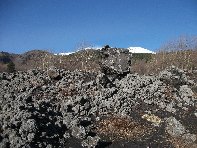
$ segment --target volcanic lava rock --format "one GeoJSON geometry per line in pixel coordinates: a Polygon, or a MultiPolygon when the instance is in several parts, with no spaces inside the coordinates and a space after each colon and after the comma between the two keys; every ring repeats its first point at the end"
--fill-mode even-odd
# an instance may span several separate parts
{"type": "Polygon", "coordinates": [[[172,66],[168,68],[161,72],[160,73],[160,79],[165,82],[169,84],[174,86],[174,87],[178,88],[182,85],[183,85],[187,84],[188,80],[186,75],[184,71],[174,66],[172,66]]]}
{"type": "Polygon", "coordinates": [[[60,74],[60,71],[54,67],[53,67],[49,68],[49,70],[47,72],[50,78],[53,79],[58,80],[62,78],[60,74]]]}
{"type": "Polygon", "coordinates": [[[104,57],[101,63],[102,72],[110,76],[110,79],[114,79],[114,77],[117,77],[117,74],[124,74],[130,72],[131,60],[132,55],[128,52],[130,51],[126,49],[116,48],[105,48],[101,50],[101,52],[104,56],[104,57]]]}
{"type": "Polygon", "coordinates": [[[82,146],[85,147],[91,148],[96,147],[100,139],[100,137],[96,136],[94,137],[88,136],[86,140],[82,141],[82,146]]]}
{"type": "Polygon", "coordinates": [[[184,134],[185,132],[185,127],[178,121],[173,117],[168,118],[166,121],[166,125],[167,123],[166,129],[169,134],[174,137],[178,137],[184,134]]]}
{"type": "Polygon", "coordinates": [[[72,136],[77,137],[75,138],[81,139],[85,138],[86,133],[84,127],[82,126],[76,127],[78,126],[72,128],[72,136]]]}
{"type": "Polygon", "coordinates": [[[125,145],[132,146],[154,147],[159,145],[159,147],[173,147],[173,142],[170,144],[166,137],[175,138],[180,137],[190,143],[195,145],[196,141],[197,127],[195,124],[197,120],[196,115],[197,111],[196,109],[197,103],[195,94],[192,89],[195,84],[187,83],[190,81],[185,72],[174,67],[169,68],[161,72],[159,76],[141,76],[137,74],[129,74],[129,55],[122,49],[108,48],[102,50],[106,56],[102,66],[108,69],[97,74],[93,73],[77,71],[66,71],[53,68],[49,71],[33,70],[16,72],[12,74],[6,73],[0,73],[0,147],[55,147],[67,147],[71,146],[76,147],[109,147],[125,145]],[[126,136],[126,131],[130,131],[135,140],[131,138],[129,142],[123,138],[117,137],[117,139],[121,139],[122,141],[115,140],[107,141],[104,137],[109,137],[109,132],[105,132],[103,137],[99,137],[97,130],[98,124],[106,119],[110,115],[114,120],[114,115],[120,117],[115,124],[110,121],[111,125],[105,124],[109,122],[103,122],[102,127],[105,131],[109,131],[118,135],[122,133],[126,136]],[[153,126],[150,121],[154,121],[155,117],[158,126],[153,126]],[[125,116],[128,118],[127,122],[122,122],[125,116]],[[141,117],[147,115],[145,119],[141,117]],[[132,127],[132,129],[127,129],[127,127],[132,127]],[[149,120],[150,116],[153,120],[149,120]],[[127,123],[125,125],[119,123],[127,123]]]}
{"type": "Polygon", "coordinates": [[[192,143],[196,141],[196,136],[197,135],[188,133],[186,134],[185,134],[181,137],[189,143],[192,143]]]}

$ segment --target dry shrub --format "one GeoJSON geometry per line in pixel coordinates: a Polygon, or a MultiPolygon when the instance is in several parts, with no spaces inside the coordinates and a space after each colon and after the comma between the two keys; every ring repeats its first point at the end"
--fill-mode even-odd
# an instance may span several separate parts
{"type": "Polygon", "coordinates": [[[140,61],[135,61],[137,62],[132,65],[132,70],[133,72],[137,72],[139,74],[144,74],[149,73],[149,71],[148,64],[143,60],[138,60],[140,61]]]}
{"type": "Polygon", "coordinates": [[[0,63],[0,72],[3,72],[7,71],[7,65],[2,63],[0,63]]]}
{"type": "Polygon", "coordinates": [[[98,122],[97,131],[101,136],[107,137],[111,140],[134,140],[138,139],[138,140],[143,137],[148,135],[153,132],[153,130],[150,126],[144,125],[130,119],[124,117],[120,117],[112,116],[114,117],[109,117],[98,122]]]}
{"type": "Polygon", "coordinates": [[[170,66],[174,65],[175,66],[181,69],[194,70],[196,70],[197,68],[197,50],[183,50],[179,51],[161,51],[152,56],[152,58],[150,61],[138,60],[133,63],[132,64],[132,71],[136,72],[140,74],[156,74],[170,66]]]}
{"type": "Polygon", "coordinates": [[[55,66],[58,68],[63,68],[67,70],[71,70],[72,71],[77,69],[86,72],[90,72],[88,71],[94,72],[98,72],[100,69],[99,61],[101,60],[101,56],[99,52],[100,51],[92,50],[81,50],[73,54],[62,56],[56,56],[55,66]]]}

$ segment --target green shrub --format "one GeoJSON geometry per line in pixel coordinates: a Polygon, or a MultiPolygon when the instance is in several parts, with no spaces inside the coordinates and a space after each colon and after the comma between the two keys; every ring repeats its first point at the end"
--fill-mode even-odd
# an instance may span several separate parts
{"type": "Polygon", "coordinates": [[[146,62],[147,62],[151,61],[152,57],[152,54],[148,53],[133,53],[132,55],[132,59],[134,63],[137,61],[142,61],[142,60],[146,62]]]}
{"type": "Polygon", "coordinates": [[[13,62],[9,62],[7,65],[7,71],[11,73],[16,71],[15,68],[15,64],[13,62]]]}

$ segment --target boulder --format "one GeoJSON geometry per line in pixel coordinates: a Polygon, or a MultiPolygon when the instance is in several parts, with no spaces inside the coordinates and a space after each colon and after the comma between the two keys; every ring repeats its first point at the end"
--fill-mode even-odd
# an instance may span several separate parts
{"type": "Polygon", "coordinates": [[[91,148],[95,148],[97,145],[100,139],[100,137],[96,136],[94,137],[88,136],[87,139],[83,140],[82,143],[83,148],[84,147],[91,148]]]}
{"type": "Polygon", "coordinates": [[[184,126],[177,120],[175,119],[177,118],[171,117],[170,117],[166,119],[166,129],[167,133],[173,137],[178,137],[182,136],[185,132],[186,130],[184,126]]]}
{"type": "Polygon", "coordinates": [[[130,72],[131,60],[132,55],[130,54],[128,49],[114,48],[105,48],[101,50],[101,54],[102,53],[104,58],[103,59],[101,63],[102,72],[113,77],[113,75],[122,74],[130,72]]]}
{"type": "Polygon", "coordinates": [[[85,128],[82,126],[76,126],[72,128],[72,134],[71,132],[72,136],[73,136],[79,139],[81,139],[85,138],[86,132],[85,133],[85,128]]]}

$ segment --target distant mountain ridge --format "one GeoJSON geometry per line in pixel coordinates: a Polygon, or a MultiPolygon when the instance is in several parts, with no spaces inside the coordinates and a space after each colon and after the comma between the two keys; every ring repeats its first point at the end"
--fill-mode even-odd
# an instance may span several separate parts
{"type": "Polygon", "coordinates": [[[71,71],[77,69],[84,70],[92,70],[97,71],[101,68],[100,67],[99,63],[104,59],[106,55],[104,54],[107,50],[111,52],[107,55],[110,55],[117,51],[123,51],[128,54],[133,53],[133,59],[137,58],[137,59],[146,57],[150,57],[152,55],[148,53],[153,53],[155,53],[141,47],[135,48],[137,47],[121,48],[111,47],[107,45],[103,47],[87,47],[82,50],[78,50],[73,52],[72,51],[59,53],[57,54],[51,53],[47,51],[41,50],[34,50],[28,51],[22,54],[12,54],[4,52],[1,52],[0,57],[0,72],[8,71],[7,70],[8,63],[14,62],[16,71],[22,71],[30,69],[46,69],[46,67],[48,67],[52,65],[60,68],[64,68],[71,71]],[[144,55],[140,55],[136,54],[134,57],[134,53],[144,53],[142,54],[144,55]],[[149,54],[150,55],[145,55],[144,52],[149,54]]]}

